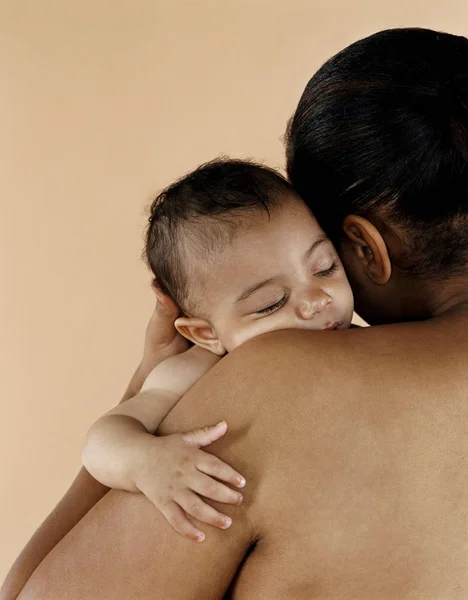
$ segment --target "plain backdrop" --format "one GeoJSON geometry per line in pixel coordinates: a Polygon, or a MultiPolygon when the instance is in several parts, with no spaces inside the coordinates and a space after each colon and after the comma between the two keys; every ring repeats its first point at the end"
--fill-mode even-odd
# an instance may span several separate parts
{"type": "Polygon", "coordinates": [[[80,466],[80,452],[85,432],[94,419],[118,401],[140,357],[144,330],[153,305],[147,271],[140,261],[146,206],[157,191],[201,162],[222,154],[259,159],[282,169],[284,164],[281,136],[308,79],[325,59],[356,39],[387,27],[424,26],[466,35],[468,31],[468,2],[464,0],[371,0],[235,0],[0,0],[0,396],[2,417],[0,423],[0,580],[37,526],[63,494],[80,466]]]}

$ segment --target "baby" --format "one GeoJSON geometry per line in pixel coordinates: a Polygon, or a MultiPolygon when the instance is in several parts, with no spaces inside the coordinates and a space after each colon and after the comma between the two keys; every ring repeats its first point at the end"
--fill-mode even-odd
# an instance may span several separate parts
{"type": "Polygon", "coordinates": [[[203,501],[202,497],[225,503],[240,504],[242,494],[232,487],[241,488],[246,484],[243,477],[216,457],[200,449],[223,436],[228,428],[224,421],[202,433],[159,437],[153,435],[165,417],[184,394],[225,354],[253,337],[276,330],[295,328],[314,330],[347,329],[354,313],[352,292],[336,251],[305,204],[285,179],[273,170],[247,161],[224,159],[203,165],[162,192],[153,202],[147,235],[146,256],[160,289],[176,302],[183,314],[175,323],[177,330],[195,345],[186,352],[164,361],[151,372],[138,395],[108,412],[91,427],[83,453],[84,465],[94,477],[107,486],[145,494],[180,534],[201,542],[205,536],[186,515],[225,529],[231,525],[231,519],[203,501]]]}

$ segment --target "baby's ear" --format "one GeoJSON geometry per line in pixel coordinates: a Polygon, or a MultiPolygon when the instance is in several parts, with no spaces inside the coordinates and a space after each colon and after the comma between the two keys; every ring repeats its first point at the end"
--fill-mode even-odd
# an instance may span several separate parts
{"type": "Polygon", "coordinates": [[[194,317],[181,317],[176,320],[174,324],[178,332],[193,343],[218,355],[222,356],[227,352],[219,340],[215,331],[206,320],[194,317]]]}

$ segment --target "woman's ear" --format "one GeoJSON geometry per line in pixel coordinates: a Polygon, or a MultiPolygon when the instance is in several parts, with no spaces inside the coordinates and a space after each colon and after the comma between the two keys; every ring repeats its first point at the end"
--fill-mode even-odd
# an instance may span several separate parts
{"type": "Polygon", "coordinates": [[[216,354],[222,357],[226,352],[226,350],[220,342],[214,329],[210,326],[209,322],[203,319],[192,317],[179,317],[174,324],[179,333],[195,344],[216,354]]]}
{"type": "Polygon", "coordinates": [[[371,222],[364,218],[356,215],[348,215],[345,219],[343,225],[343,231],[351,248],[362,267],[366,275],[377,285],[386,285],[390,279],[392,272],[391,262],[387,245],[381,234],[378,230],[371,222]]]}

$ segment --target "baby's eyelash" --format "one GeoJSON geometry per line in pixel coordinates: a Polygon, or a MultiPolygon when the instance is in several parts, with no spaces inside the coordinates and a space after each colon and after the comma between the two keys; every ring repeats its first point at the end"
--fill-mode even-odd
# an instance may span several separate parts
{"type": "Polygon", "coordinates": [[[330,276],[338,269],[338,265],[336,262],[332,262],[334,263],[327,269],[323,271],[316,273],[316,275],[326,277],[330,276]]]}
{"type": "Polygon", "coordinates": [[[284,303],[287,297],[283,297],[283,298],[274,304],[267,307],[263,309],[257,311],[257,313],[262,314],[267,314],[281,307],[284,303]]]}

